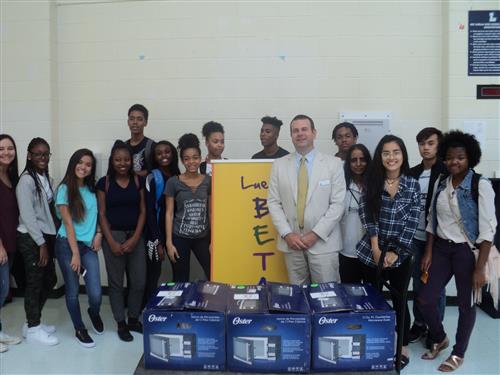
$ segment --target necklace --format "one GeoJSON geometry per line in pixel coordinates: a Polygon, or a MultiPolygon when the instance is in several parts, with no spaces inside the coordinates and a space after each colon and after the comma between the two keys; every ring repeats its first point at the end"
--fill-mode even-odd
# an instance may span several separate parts
{"type": "Polygon", "coordinates": [[[387,178],[385,179],[385,183],[386,182],[388,186],[392,187],[392,185],[398,181],[399,181],[399,177],[393,179],[387,178]]]}

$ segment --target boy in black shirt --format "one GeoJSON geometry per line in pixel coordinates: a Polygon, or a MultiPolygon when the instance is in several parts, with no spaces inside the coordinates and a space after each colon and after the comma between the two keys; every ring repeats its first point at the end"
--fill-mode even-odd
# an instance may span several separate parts
{"type": "Polygon", "coordinates": [[[125,142],[131,146],[133,157],[133,168],[135,173],[140,176],[146,176],[151,169],[151,156],[154,145],[154,141],[144,135],[144,129],[147,125],[149,112],[142,104],[134,104],[128,111],[128,125],[131,134],[131,138],[125,142]]]}
{"type": "Polygon", "coordinates": [[[279,158],[290,153],[277,145],[277,140],[279,136],[280,128],[283,122],[275,117],[265,116],[261,120],[263,124],[261,128],[260,134],[260,138],[263,150],[253,155],[251,159],[274,159],[279,158]]]}

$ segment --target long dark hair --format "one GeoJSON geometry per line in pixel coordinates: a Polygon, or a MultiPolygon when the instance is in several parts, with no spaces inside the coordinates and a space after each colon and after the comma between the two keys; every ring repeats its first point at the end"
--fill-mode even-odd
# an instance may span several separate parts
{"type": "Polygon", "coordinates": [[[63,184],[67,185],[67,197],[69,210],[71,214],[72,219],[78,222],[82,221],[85,216],[85,207],[79,189],[78,179],[75,173],[75,169],[81,159],[85,156],[89,156],[92,160],[92,164],[91,173],[86,177],[85,177],[83,182],[84,186],[88,187],[91,192],[95,192],[96,160],[91,150],[87,149],[79,149],[73,153],[69,161],[65,175],[59,186],[63,184]]]}
{"type": "Polygon", "coordinates": [[[9,180],[13,187],[14,189],[16,186],[19,178],[18,169],[18,162],[17,149],[16,144],[14,140],[10,135],[6,134],[0,134],[0,141],[5,139],[9,139],[12,143],[14,147],[15,155],[14,159],[13,160],[9,165],[7,169],[7,176],[9,180]]]}
{"type": "Polygon", "coordinates": [[[134,178],[133,161],[133,154],[131,149],[129,145],[124,142],[120,140],[116,140],[112,147],[108,161],[108,165],[107,174],[108,178],[110,178],[114,179],[116,175],[116,173],[113,167],[113,161],[114,153],[119,150],[124,150],[128,152],[130,156],[131,162],[131,164],[128,173],[129,177],[133,179],[134,178]]]}
{"type": "Polygon", "coordinates": [[[368,169],[372,160],[371,156],[369,151],[364,144],[353,144],[347,152],[345,161],[344,166],[344,172],[346,184],[346,187],[349,188],[350,184],[353,180],[353,174],[350,166],[352,154],[354,150],[359,150],[363,153],[363,157],[365,158],[367,165],[362,177],[363,177],[362,182],[364,188],[366,185],[366,181],[365,177],[368,169]]]}
{"type": "Polygon", "coordinates": [[[393,135],[385,135],[379,142],[374,153],[373,160],[369,166],[366,173],[366,181],[369,181],[366,188],[367,216],[377,222],[380,210],[383,190],[386,177],[386,171],[382,162],[382,151],[385,144],[392,142],[397,143],[401,150],[403,155],[403,162],[400,171],[400,175],[408,175],[409,173],[408,152],[402,139],[393,135]]]}
{"type": "MultiPolygon", "coordinates": [[[[23,173],[25,172],[33,178],[38,198],[41,200],[42,198],[42,187],[40,182],[38,178],[36,169],[33,164],[32,160],[29,159],[29,155],[35,147],[41,144],[46,146],[50,151],[50,147],[48,143],[45,139],[38,137],[34,137],[30,142],[27,149],[28,153],[26,160],[26,164],[23,173]]],[[[51,191],[52,187],[50,181],[49,169],[47,163],[47,169],[43,173],[47,178],[51,191]]]]}
{"type": "Polygon", "coordinates": [[[151,153],[151,157],[150,164],[153,169],[159,168],[155,155],[156,149],[159,145],[165,145],[170,148],[172,156],[171,163],[167,166],[171,176],[180,175],[181,173],[178,165],[179,161],[178,154],[176,147],[170,142],[165,140],[160,140],[162,141],[157,142],[154,147],[151,153]]]}

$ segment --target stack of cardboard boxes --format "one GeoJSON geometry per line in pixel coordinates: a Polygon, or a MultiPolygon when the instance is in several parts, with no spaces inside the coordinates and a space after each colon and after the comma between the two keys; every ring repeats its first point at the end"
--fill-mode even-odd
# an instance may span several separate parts
{"type": "Polygon", "coordinates": [[[144,313],[144,359],[146,368],[182,370],[208,370],[240,372],[267,372],[300,373],[315,371],[391,370],[393,366],[395,326],[395,313],[380,294],[369,285],[342,284],[334,283],[314,284],[302,287],[290,284],[268,283],[264,285],[233,286],[211,282],[171,283],[162,285],[148,304],[144,313]]]}

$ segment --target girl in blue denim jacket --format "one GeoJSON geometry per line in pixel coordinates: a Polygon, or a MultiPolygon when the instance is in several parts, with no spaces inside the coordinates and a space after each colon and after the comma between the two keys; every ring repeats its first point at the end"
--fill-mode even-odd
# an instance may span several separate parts
{"type": "Polygon", "coordinates": [[[481,288],[486,283],[485,266],[495,232],[496,224],[493,188],[486,178],[480,178],[476,199],[473,190],[473,168],[480,162],[481,149],[474,136],[458,131],[452,131],[444,135],[439,149],[439,153],[450,175],[437,181],[428,220],[426,249],[421,264],[422,273],[428,273],[428,280],[419,293],[418,302],[424,318],[429,327],[429,337],[432,343],[430,350],[421,357],[428,360],[436,358],[438,354],[448,346],[449,342],[437,310],[437,302],[440,290],[444,289],[451,278],[455,277],[459,310],[459,318],[456,336],[456,342],[450,355],[437,369],[443,372],[451,372],[458,368],[463,362],[464,357],[475,322],[476,314],[472,296],[473,290],[481,288]],[[471,246],[479,247],[479,256],[476,262],[471,246]]]}

